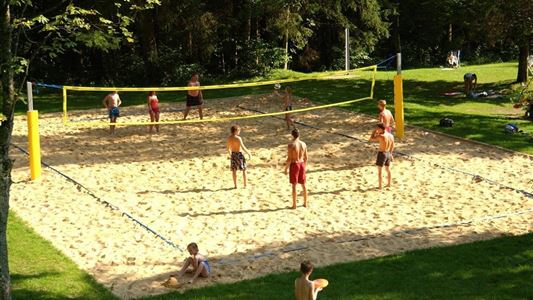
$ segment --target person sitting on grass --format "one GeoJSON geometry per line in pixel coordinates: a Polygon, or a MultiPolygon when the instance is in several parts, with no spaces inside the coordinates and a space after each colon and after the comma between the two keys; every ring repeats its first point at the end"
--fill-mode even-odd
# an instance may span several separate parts
{"type": "Polygon", "coordinates": [[[309,280],[309,277],[313,271],[313,264],[307,260],[302,262],[300,266],[301,276],[295,280],[295,296],[296,300],[316,300],[318,293],[323,289],[317,286],[313,281],[309,280]]]}
{"type": "Polygon", "coordinates": [[[206,257],[200,254],[198,246],[196,243],[190,243],[187,247],[190,257],[186,258],[183,265],[182,269],[178,272],[177,279],[183,277],[185,273],[192,273],[193,275],[191,279],[189,279],[188,283],[191,284],[200,276],[206,278],[210,276],[211,270],[209,263],[206,257]]]}

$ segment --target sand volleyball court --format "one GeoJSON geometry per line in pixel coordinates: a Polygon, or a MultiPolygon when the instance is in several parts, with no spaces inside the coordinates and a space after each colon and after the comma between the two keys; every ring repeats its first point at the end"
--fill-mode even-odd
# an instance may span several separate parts
{"type": "MultiPolygon", "coordinates": [[[[172,292],[160,285],[178,266],[188,254],[170,246],[158,237],[122,214],[127,213],[182,249],[190,242],[198,242],[201,252],[208,255],[213,269],[212,278],[197,280],[194,287],[233,282],[279,272],[296,270],[301,259],[310,259],[319,266],[392,254],[412,249],[468,242],[501,236],[526,233],[532,230],[531,214],[533,198],[511,189],[455,171],[465,171],[517,189],[532,192],[531,169],[532,157],[409,128],[405,140],[398,143],[398,150],[413,157],[397,156],[393,166],[393,187],[380,192],[376,190],[375,146],[348,137],[367,139],[376,120],[337,108],[312,111],[294,116],[296,120],[310,126],[299,126],[303,140],[309,145],[308,171],[309,208],[289,209],[291,199],[288,178],[282,173],[287,142],[291,139],[282,119],[270,117],[227,123],[208,123],[162,126],[160,134],[149,135],[147,126],[118,127],[116,136],[109,137],[106,128],[88,128],[64,127],[59,113],[41,115],[40,124],[43,161],[83,185],[85,190],[49,169],[44,169],[42,180],[30,182],[27,157],[17,149],[11,149],[16,162],[13,172],[12,209],[45,238],[122,299],[172,292]],[[249,187],[233,191],[225,140],[233,123],[241,126],[243,139],[253,156],[249,164],[249,187]]],[[[272,112],[279,109],[268,94],[235,98],[207,100],[206,116],[223,117],[255,113],[238,107],[272,112]]],[[[16,117],[13,143],[27,149],[25,117],[16,117]]],[[[70,112],[73,121],[99,120],[106,116],[103,109],[70,112]]],[[[183,103],[166,104],[161,96],[162,120],[179,119],[183,103]]],[[[148,115],[144,106],[122,108],[123,120],[146,120],[148,115]]],[[[297,107],[312,105],[310,101],[299,99],[297,107]]]]}

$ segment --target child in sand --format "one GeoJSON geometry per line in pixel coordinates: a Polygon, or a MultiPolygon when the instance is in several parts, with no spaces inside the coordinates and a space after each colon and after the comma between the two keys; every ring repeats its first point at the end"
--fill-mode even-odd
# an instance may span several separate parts
{"type": "MultiPolygon", "coordinates": [[[[160,118],[160,112],[158,103],[159,101],[158,99],[155,91],[150,91],[148,95],[148,108],[151,122],[159,122],[160,118]]],[[[150,125],[149,132],[152,133],[153,131],[154,125],[150,125]]],[[[156,131],[157,132],[159,132],[159,126],[158,124],[155,125],[156,131]]]]}
{"type": "MultiPolygon", "coordinates": [[[[109,94],[103,99],[103,103],[107,110],[108,110],[108,114],[110,121],[110,123],[116,123],[117,118],[120,116],[119,106],[121,105],[121,100],[119,96],[117,91],[113,91],[113,92],[109,94]]],[[[115,125],[110,125],[110,134],[114,134],[115,129],[115,125]]]]}
{"type": "Polygon", "coordinates": [[[313,270],[313,266],[310,261],[306,260],[301,263],[300,270],[302,275],[295,280],[295,296],[296,300],[316,300],[318,292],[319,292],[323,289],[317,286],[313,281],[309,280],[309,276],[310,276],[313,270]]]}
{"type": "MultiPolygon", "coordinates": [[[[287,86],[285,90],[284,101],[284,108],[286,112],[292,111],[292,97],[293,99],[292,92],[292,88],[288,86],[287,86]]],[[[285,114],[285,119],[287,127],[287,130],[290,130],[292,126],[294,129],[294,123],[289,112],[285,114]]]]}
{"type": "Polygon", "coordinates": [[[305,183],[306,183],[306,169],[308,157],[306,144],[300,140],[300,133],[298,129],[293,129],[292,134],[293,138],[294,138],[292,142],[288,144],[287,160],[285,166],[285,175],[290,168],[289,177],[292,188],[292,194],[293,202],[292,209],[296,209],[296,185],[300,183],[303,189],[304,207],[307,207],[307,191],[305,183]]]}
{"type": "Polygon", "coordinates": [[[210,266],[206,257],[200,254],[198,246],[196,243],[190,243],[187,247],[188,252],[190,253],[190,257],[186,258],[184,262],[185,262],[182,268],[176,277],[181,278],[186,273],[192,273],[193,277],[187,282],[190,284],[194,283],[197,277],[201,276],[202,277],[208,277],[211,272],[210,266]]]}
{"type": "Polygon", "coordinates": [[[231,127],[231,135],[227,139],[227,147],[230,157],[230,165],[232,173],[233,181],[235,190],[237,187],[237,170],[242,170],[243,174],[243,180],[244,186],[245,188],[247,183],[246,174],[246,160],[242,152],[243,151],[247,154],[249,159],[251,159],[251,155],[248,149],[244,145],[241,137],[239,136],[240,132],[240,127],[235,125],[231,127]]]}
{"type": "Polygon", "coordinates": [[[394,140],[393,135],[386,131],[383,123],[376,124],[376,128],[372,134],[370,141],[379,142],[379,150],[377,156],[376,164],[378,168],[379,185],[379,189],[383,188],[382,187],[382,168],[385,167],[387,174],[387,186],[385,187],[390,187],[391,183],[391,179],[390,164],[393,160],[394,140]]]}
{"type": "Polygon", "coordinates": [[[392,133],[392,126],[394,123],[394,118],[391,112],[386,107],[386,100],[379,100],[377,105],[379,109],[379,122],[383,123],[385,125],[385,129],[388,133],[392,133]]]}

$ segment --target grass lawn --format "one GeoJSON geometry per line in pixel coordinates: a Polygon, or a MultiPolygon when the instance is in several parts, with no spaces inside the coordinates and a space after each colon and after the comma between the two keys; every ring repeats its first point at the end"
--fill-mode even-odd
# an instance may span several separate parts
{"type": "MultiPolygon", "coordinates": [[[[516,76],[517,63],[501,63],[464,67],[454,70],[445,70],[438,68],[416,69],[403,71],[405,102],[405,117],[406,123],[423,127],[527,153],[533,154],[533,140],[529,140],[525,135],[506,135],[503,129],[506,123],[514,123],[526,132],[533,134],[533,122],[517,118],[523,115],[523,110],[513,108],[511,100],[507,96],[502,99],[489,99],[485,98],[467,99],[461,95],[453,97],[442,96],[442,92],[461,91],[463,87],[463,74],[467,72],[477,73],[479,80],[478,91],[499,90],[508,89],[516,76]],[[456,122],[453,128],[442,128],[437,125],[442,117],[450,117],[456,122]]],[[[331,103],[359,98],[368,96],[370,87],[367,71],[363,78],[331,80],[313,80],[291,83],[296,95],[309,98],[322,103],[331,103]]],[[[101,92],[70,92],[69,97],[69,109],[85,109],[101,107],[101,100],[105,94],[101,92]]],[[[44,90],[35,97],[35,108],[43,112],[60,111],[62,99],[60,91],[44,90]]],[[[392,110],[393,88],[392,81],[395,71],[380,71],[377,75],[375,99],[388,99],[392,110]]],[[[204,91],[205,98],[219,98],[264,93],[272,91],[272,86],[204,91]]],[[[376,115],[376,107],[373,101],[354,103],[347,109],[370,115],[376,115]]],[[[146,93],[131,93],[121,93],[125,105],[134,105],[143,104],[146,100],[146,93]]],[[[161,101],[179,102],[184,100],[184,93],[168,93],[158,93],[161,101]]],[[[268,79],[275,79],[304,76],[309,75],[290,71],[276,71],[268,79]]],[[[26,107],[20,102],[17,107],[17,113],[23,113],[26,107]]]]}
{"type": "MultiPolygon", "coordinates": [[[[364,261],[348,263],[316,269],[312,278],[327,278],[331,283],[320,295],[320,300],[331,299],[532,299],[533,290],[533,234],[501,238],[457,246],[419,250],[402,254],[364,261]]],[[[8,238],[14,299],[116,299],[88,275],[78,269],[74,263],[64,256],[49,243],[34,233],[31,229],[12,213],[8,224],[8,238]]],[[[298,276],[297,272],[271,275],[258,279],[188,291],[183,294],[177,293],[148,298],[153,300],[188,299],[204,300],[211,299],[293,299],[293,281],[298,276]]]]}
{"type": "Polygon", "coordinates": [[[48,242],[39,236],[26,224],[12,212],[9,214],[7,237],[8,241],[9,261],[11,275],[13,296],[14,299],[116,299],[113,295],[86,273],[78,268],[75,263],[66,257],[48,242]]]}

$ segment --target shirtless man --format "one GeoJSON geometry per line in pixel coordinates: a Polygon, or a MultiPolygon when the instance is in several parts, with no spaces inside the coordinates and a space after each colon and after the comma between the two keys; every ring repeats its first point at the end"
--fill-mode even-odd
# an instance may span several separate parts
{"type": "Polygon", "coordinates": [[[313,270],[313,266],[310,261],[302,261],[300,268],[302,275],[295,280],[295,296],[296,300],[316,300],[318,292],[319,292],[323,289],[319,287],[316,287],[313,281],[309,280],[309,276],[310,276],[313,270]]]}
{"type": "Polygon", "coordinates": [[[239,126],[231,126],[231,135],[227,139],[227,146],[230,157],[230,165],[232,173],[233,181],[235,190],[237,187],[237,170],[242,170],[243,174],[243,180],[244,186],[245,188],[247,183],[246,174],[246,160],[242,152],[243,151],[248,155],[248,159],[251,159],[251,155],[248,149],[244,145],[242,139],[239,135],[240,134],[240,130],[239,126]]]}
{"type": "Polygon", "coordinates": [[[392,133],[392,126],[394,123],[394,118],[391,112],[386,107],[386,100],[379,100],[377,105],[379,109],[379,122],[384,124],[385,125],[385,129],[388,133],[392,133]]]}
{"type": "Polygon", "coordinates": [[[293,110],[292,103],[292,98],[293,100],[292,92],[292,88],[288,86],[287,86],[285,90],[284,101],[284,108],[287,112],[285,115],[285,121],[287,126],[287,130],[290,130],[291,127],[295,128],[294,123],[289,112],[293,110]]]}
{"type": "Polygon", "coordinates": [[[386,131],[384,123],[379,123],[374,131],[371,136],[370,141],[375,142],[379,142],[379,151],[377,156],[376,164],[378,168],[379,185],[379,189],[383,188],[382,187],[382,169],[384,165],[387,173],[387,186],[385,187],[390,187],[391,183],[391,179],[390,164],[393,161],[394,139],[393,135],[386,131]]]}
{"type": "MultiPolygon", "coordinates": [[[[121,100],[119,96],[117,91],[113,91],[113,92],[107,95],[103,100],[103,104],[106,108],[108,111],[108,115],[111,123],[116,123],[117,118],[120,114],[119,107],[121,104],[121,100]]],[[[114,134],[115,126],[116,125],[110,125],[110,134],[114,134]]]]}
{"type": "MultiPolygon", "coordinates": [[[[203,119],[203,95],[201,90],[188,90],[187,92],[186,105],[186,109],[184,113],[184,117],[183,120],[185,120],[186,119],[191,108],[191,107],[198,106],[199,113],[200,119],[203,119]]],[[[193,72],[191,79],[188,84],[189,87],[199,87],[200,85],[199,78],[198,74],[194,73],[193,72]]]]}
{"type": "Polygon", "coordinates": [[[294,138],[292,142],[288,144],[288,151],[287,158],[285,166],[285,174],[287,174],[290,168],[289,176],[292,187],[292,194],[293,202],[292,209],[296,209],[296,185],[301,184],[303,189],[304,207],[307,207],[307,191],[305,183],[306,181],[306,167],[308,159],[307,147],[305,143],[299,139],[300,134],[299,130],[295,128],[291,133],[294,138]]]}

